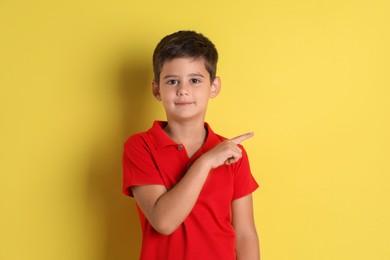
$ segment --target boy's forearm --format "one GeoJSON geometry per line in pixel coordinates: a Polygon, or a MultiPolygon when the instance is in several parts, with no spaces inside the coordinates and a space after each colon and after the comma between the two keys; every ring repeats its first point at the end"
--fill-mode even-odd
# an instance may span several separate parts
{"type": "Polygon", "coordinates": [[[253,234],[253,235],[243,238],[237,238],[236,243],[236,248],[237,260],[260,260],[260,254],[259,243],[257,234],[253,234]]]}
{"type": "Polygon", "coordinates": [[[210,171],[210,167],[207,165],[205,160],[201,157],[193,164],[181,180],[171,189],[162,195],[156,202],[150,215],[150,222],[154,222],[158,232],[169,235],[182,223],[192,210],[199,196],[201,190],[210,171]]]}

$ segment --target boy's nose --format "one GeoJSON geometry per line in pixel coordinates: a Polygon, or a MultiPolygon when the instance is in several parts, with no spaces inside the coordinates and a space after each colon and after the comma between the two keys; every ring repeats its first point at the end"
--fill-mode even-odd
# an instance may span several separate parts
{"type": "Polygon", "coordinates": [[[177,95],[180,96],[187,95],[189,94],[189,90],[188,86],[185,85],[185,84],[181,84],[183,85],[178,86],[177,95]]]}

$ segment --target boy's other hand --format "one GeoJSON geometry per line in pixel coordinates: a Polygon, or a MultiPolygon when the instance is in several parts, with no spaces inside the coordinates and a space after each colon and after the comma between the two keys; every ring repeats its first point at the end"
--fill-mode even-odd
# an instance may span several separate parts
{"type": "Polygon", "coordinates": [[[216,168],[224,164],[229,165],[234,163],[241,159],[242,155],[242,151],[238,144],[254,136],[254,132],[250,132],[225,141],[224,141],[202,156],[206,161],[210,163],[211,170],[212,169],[216,168]]]}

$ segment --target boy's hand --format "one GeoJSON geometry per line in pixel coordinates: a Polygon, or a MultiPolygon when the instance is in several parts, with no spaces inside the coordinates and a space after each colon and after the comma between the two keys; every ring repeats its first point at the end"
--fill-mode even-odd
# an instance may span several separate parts
{"type": "Polygon", "coordinates": [[[224,164],[229,165],[234,163],[238,161],[242,156],[242,151],[239,147],[238,144],[247,139],[252,137],[255,134],[251,132],[252,133],[247,133],[236,137],[229,140],[224,141],[202,156],[210,163],[211,170],[212,169],[216,168],[224,164]]]}

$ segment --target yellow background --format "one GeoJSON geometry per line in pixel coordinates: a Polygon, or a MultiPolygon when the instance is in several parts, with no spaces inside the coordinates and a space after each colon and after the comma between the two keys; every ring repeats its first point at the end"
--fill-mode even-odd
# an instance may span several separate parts
{"type": "Polygon", "coordinates": [[[2,0],[0,4],[0,207],[0,260],[110,260],[137,259],[140,243],[140,228],[133,201],[121,195],[121,156],[123,142],[130,134],[148,129],[154,119],[165,119],[161,105],[153,99],[150,91],[152,51],[159,40],[167,34],[182,29],[193,29],[203,33],[215,43],[220,53],[219,71],[223,84],[221,95],[210,103],[207,119],[217,133],[230,137],[252,130],[256,136],[244,143],[250,156],[252,170],[261,187],[255,194],[255,219],[261,241],[262,258],[268,260],[329,260],[361,259],[390,260],[390,164],[390,78],[390,8],[387,0],[327,1],[280,0],[256,1],[90,1],[18,1],[2,0]]]}

